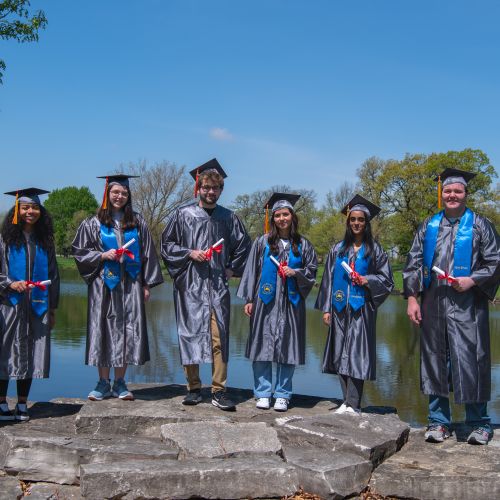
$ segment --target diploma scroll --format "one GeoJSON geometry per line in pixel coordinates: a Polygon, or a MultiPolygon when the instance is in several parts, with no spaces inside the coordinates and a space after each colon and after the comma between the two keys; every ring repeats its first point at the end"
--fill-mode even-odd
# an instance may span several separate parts
{"type": "Polygon", "coordinates": [[[121,262],[123,262],[123,257],[124,253],[126,255],[133,260],[135,258],[133,253],[126,249],[130,246],[136,241],[134,237],[132,239],[125,243],[123,246],[116,250],[117,259],[121,262]]]}
{"type": "Polygon", "coordinates": [[[454,277],[450,275],[446,272],[442,270],[438,267],[433,265],[432,270],[438,275],[438,279],[443,280],[447,280],[449,284],[458,281],[454,277]]]}
{"type": "Polygon", "coordinates": [[[207,261],[211,259],[214,252],[219,253],[223,252],[222,251],[223,243],[225,238],[221,238],[206,251],[205,252],[205,256],[207,257],[207,261]]]}

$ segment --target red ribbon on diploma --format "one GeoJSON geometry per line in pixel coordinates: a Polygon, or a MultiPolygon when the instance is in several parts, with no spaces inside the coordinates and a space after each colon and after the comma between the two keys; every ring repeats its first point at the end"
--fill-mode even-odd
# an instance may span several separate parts
{"type": "Polygon", "coordinates": [[[288,265],[286,260],[281,262],[280,263],[278,269],[278,275],[284,280],[282,281],[286,281],[286,277],[287,278],[285,273],[284,268],[285,267],[288,265]]]}
{"type": "Polygon", "coordinates": [[[442,275],[438,274],[437,278],[439,279],[437,280],[448,280],[446,281],[450,284],[457,281],[457,279],[451,276],[450,276],[446,271],[444,275],[442,275]]]}
{"type": "Polygon", "coordinates": [[[357,272],[355,270],[355,261],[353,261],[350,266],[353,271],[352,272],[350,276],[352,282],[357,285],[361,286],[361,275],[357,272]]]}
{"type": "Polygon", "coordinates": [[[117,260],[123,256],[124,255],[125,255],[131,259],[133,260],[135,259],[134,255],[131,251],[123,247],[116,250],[116,260],[117,260]]]}
{"type": "Polygon", "coordinates": [[[205,253],[206,258],[209,260],[212,258],[213,252],[220,253],[222,252],[223,244],[224,243],[218,244],[220,245],[210,247],[205,253]]]}
{"type": "Polygon", "coordinates": [[[47,286],[43,284],[39,281],[33,282],[35,281],[27,280],[26,283],[28,287],[36,287],[44,291],[47,289],[47,286]]]}

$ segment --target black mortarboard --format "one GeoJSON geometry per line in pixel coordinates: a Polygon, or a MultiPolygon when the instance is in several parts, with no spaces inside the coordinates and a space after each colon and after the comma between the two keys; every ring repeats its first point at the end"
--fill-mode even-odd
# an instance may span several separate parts
{"type": "Polygon", "coordinates": [[[297,194],[287,193],[280,193],[274,192],[265,204],[263,208],[270,208],[273,212],[279,209],[284,208],[289,208],[293,209],[294,206],[301,196],[302,195],[297,194]]]}
{"type": "Polygon", "coordinates": [[[446,168],[441,174],[434,178],[435,181],[441,181],[443,187],[448,184],[457,183],[461,183],[467,186],[467,183],[471,181],[477,174],[472,172],[464,171],[459,169],[453,168],[446,168]]]}
{"type": "Polygon", "coordinates": [[[218,173],[225,179],[227,175],[222,167],[215,157],[207,162],[197,167],[189,172],[195,181],[194,196],[196,197],[198,193],[198,176],[203,172],[210,170],[214,170],[218,173]]]}
{"type": "Polygon", "coordinates": [[[130,189],[129,182],[129,178],[135,178],[140,177],[135,175],[121,174],[111,174],[106,176],[97,176],[97,178],[106,179],[105,187],[101,207],[106,210],[107,206],[107,196],[108,186],[116,183],[129,189],[130,189]]]}
{"type": "Polygon", "coordinates": [[[359,210],[364,212],[368,216],[369,220],[373,219],[382,209],[357,193],[347,204],[341,211],[344,215],[348,215],[348,213],[354,210],[359,210]]]}
{"type": "Polygon", "coordinates": [[[10,195],[16,197],[14,214],[12,223],[17,225],[18,221],[18,203],[35,203],[41,205],[39,197],[41,195],[49,193],[49,191],[37,188],[30,187],[32,188],[26,188],[15,191],[5,192],[5,194],[10,195]]]}

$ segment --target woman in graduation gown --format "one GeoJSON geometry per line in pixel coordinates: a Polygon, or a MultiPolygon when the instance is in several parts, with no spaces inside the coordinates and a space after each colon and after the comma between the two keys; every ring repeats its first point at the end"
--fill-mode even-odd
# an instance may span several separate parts
{"type": "Polygon", "coordinates": [[[356,413],[360,411],[364,380],[374,380],[376,376],[376,322],[377,310],[391,292],[394,286],[392,273],[387,256],[378,242],[373,239],[371,229],[370,221],[381,209],[357,194],[342,211],[347,215],[345,238],[332,247],[328,255],[320,288],[315,307],[323,312],[323,322],[330,327],[323,360],[323,372],[338,374],[344,401],[336,413],[356,413]],[[349,274],[341,264],[348,264],[354,272],[349,274]]]}
{"type": "Polygon", "coordinates": [[[58,304],[59,294],[59,277],[55,254],[52,219],[40,202],[39,196],[48,192],[34,188],[7,193],[16,197],[16,204],[8,213],[3,222],[0,241],[0,420],[17,420],[24,421],[29,419],[26,404],[33,378],[48,378],[50,366],[50,333],[55,323],[55,310],[58,304]],[[9,378],[16,379],[18,402],[14,412],[9,411],[6,401],[9,378]]]}
{"type": "Polygon", "coordinates": [[[125,400],[133,400],[133,395],[128,389],[124,379],[127,365],[142,365],[150,359],[146,322],[145,303],[149,298],[151,288],[163,282],[160,266],[150,232],[143,218],[133,210],[128,178],[132,176],[119,174],[106,177],[106,186],[102,205],[96,215],[84,220],[78,229],[72,245],[73,254],[80,274],[88,285],[88,307],[86,364],[98,367],[99,379],[96,388],[88,394],[89,399],[97,401],[112,396],[125,400]],[[110,382],[110,368],[114,368],[115,380],[112,388],[110,382]]]}
{"type": "Polygon", "coordinates": [[[317,267],[317,259],[315,251],[310,242],[298,233],[298,219],[293,207],[301,195],[274,193],[265,206],[272,207],[271,230],[254,241],[237,294],[247,302],[244,308],[245,314],[250,317],[250,331],[246,348],[246,357],[253,361],[254,385],[254,394],[257,399],[256,408],[265,409],[270,408],[272,392],[272,362],[277,364],[274,394],[276,411],[287,411],[289,402],[292,396],[292,379],[295,367],[305,363],[306,306],[305,301],[315,282],[317,267]]]}

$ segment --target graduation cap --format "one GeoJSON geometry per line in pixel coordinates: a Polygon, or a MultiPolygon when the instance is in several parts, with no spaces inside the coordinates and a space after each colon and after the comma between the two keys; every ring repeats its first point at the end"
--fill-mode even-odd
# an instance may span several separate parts
{"type": "Polygon", "coordinates": [[[346,205],[341,211],[344,215],[349,216],[350,211],[360,211],[364,212],[367,216],[369,221],[381,212],[381,208],[371,202],[362,196],[357,193],[346,205]]]}
{"type": "Polygon", "coordinates": [[[288,208],[292,210],[297,201],[300,199],[301,195],[298,194],[274,192],[264,205],[266,211],[265,220],[265,233],[269,232],[269,208],[273,214],[277,210],[284,208],[288,208]]]}
{"type": "Polygon", "coordinates": [[[7,192],[3,193],[9,195],[16,197],[14,214],[12,222],[14,224],[18,224],[18,207],[19,203],[31,203],[41,205],[39,196],[51,192],[46,190],[31,187],[14,191],[7,192]]]}
{"type": "Polygon", "coordinates": [[[442,189],[445,185],[456,183],[460,183],[466,186],[477,174],[472,172],[464,171],[459,169],[453,168],[447,168],[433,180],[438,182],[438,208],[441,209],[442,205],[441,201],[442,189]]]}
{"type": "Polygon", "coordinates": [[[215,157],[207,162],[197,167],[189,172],[195,181],[194,196],[196,197],[198,193],[198,182],[199,174],[210,170],[214,170],[224,178],[228,176],[227,175],[222,167],[215,157]]]}
{"type": "Polygon", "coordinates": [[[129,189],[130,189],[129,182],[129,178],[136,178],[140,177],[135,175],[121,174],[113,174],[106,176],[97,176],[97,178],[106,179],[105,189],[104,190],[103,199],[101,207],[106,210],[107,206],[107,195],[108,187],[113,184],[118,184],[129,189]]]}

